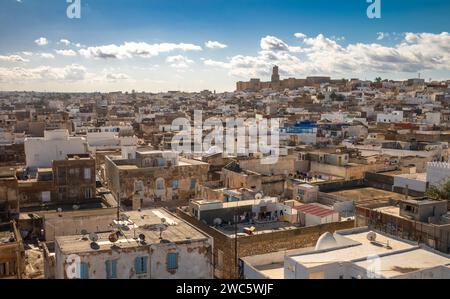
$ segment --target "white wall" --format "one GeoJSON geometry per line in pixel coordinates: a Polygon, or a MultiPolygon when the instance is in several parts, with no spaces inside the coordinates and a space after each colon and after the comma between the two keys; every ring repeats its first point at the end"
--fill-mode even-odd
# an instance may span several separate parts
{"type": "Polygon", "coordinates": [[[420,192],[425,192],[427,188],[427,183],[424,181],[414,179],[401,176],[394,176],[394,187],[398,187],[405,188],[408,186],[408,189],[420,192]]]}
{"type": "Polygon", "coordinates": [[[87,154],[86,139],[82,137],[70,137],[62,135],[58,135],[46,134],[45,138],[25,138],[25,147],[26,163],[27,167],[36,168],[47,168],[52,167],[52,160],[64,160],[68,154],[87,154]]]}
{"type": "Polygon", "coordinates": [[[426,114],[426,123],[430,125],[440,125],[441,123],[441,114],[440,112],[432,113],[431,112],[426,114]]]}
{"type": "Polygon", "coordinates": [[[444,182],[445,180],[450,179],[450,163],[438,162],[429,162],[427,168],[427,181],[431,185],[438,186],[444,182]]]}
{"type": "Polygon", "coordinates": [[[396,111],[392,113],[381,113],[377,115],[377,122],[380,123],[398,123],[403,121],[403,112],[401,111],[396,111]]]}

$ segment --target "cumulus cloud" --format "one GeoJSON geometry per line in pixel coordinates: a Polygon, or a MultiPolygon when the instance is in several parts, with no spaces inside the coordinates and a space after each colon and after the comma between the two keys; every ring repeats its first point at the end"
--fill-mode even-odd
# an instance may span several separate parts
{"type": "Polygon", "coordinates": [[[47,38],[43,37],[41,37],[37,39],[34,42],[39,46],[43,46],[48,45],[49,42],[48,42],[47,38]]]}
{"type": "Polygon", "coordinates": [[[43,58],[50,59],[54,59],[55,57],[53,54],[49,53],[40,53],[39,55],[43,58]]]}
{"type": "Polygon", "coordinates": [[[313,74],[345,75],[368,72],[376,72],[380,73],[391,72],[402,72],[413,73],[428,70],[450,70],[450,33],[444,32],[439,34],[427,33],[406,33],[396,45],[388,47],[375,43],[355,43],[344,46],[340,44],[338,40],[320,34],[314,37],[303,37],[303,47],[292,47],[282,40],[273,36],[267,36],[262,38],[260,43],[261,49],[256,55],[252,56],[237,55],[223,62],[216,62],[208,61],[205,65],[230,69],[230,74],[246,78],[266,76],[270,74],[271,68],[274,64],[279,65],[281,74],[285,76],[301,76],[313,74]]]}
{"type": "Polygon", "coordinates": [[[262,37],[260,44],[260,46],[262,50],[271,51],[288,51],[289,47],[288,46],[285,42],[278,38],[273,36],[267,36],[263,38],[262,37]]]}
{"type": "Polygon", "coordinates": [[[123,80],[129,80],[130,78],[127,74],[121,73],[107,73],[105,76],[106,80],[110,82],[115,82],[123,80]]]}
{"type": "Polygon", "coordinates": [[[297,38],[298,38],[302,39],[307,37],[307,35],[303,33],[296,33],[293,35],[297,38]]]}
{"type": "Polygon", "coordinates": [[[25,81],[53,80],[66,81],[76,81],[83,80],[85,77],[87,72],[85,67],[81,65],[76,64],[73,64],[62,67],[41,66],[34,68],[24,68],[20,67],[10,68],[0,68],[0,81],[12,81],[16,83],[18,82],[25,81]]]}
{"type": "Polygon", "coordinates": [[[79,53],[86,58],[101,58],[105,59],[109,58],[114,59],[123,59],[137,57],[148,58],[156,56],[162,53],[166,53],[178,50],[183,51],[201,51],[202,49],[200,46],[192,44],[181,43],[177,44],[172,43],[150,44],[143,42],[126,42],[121,45],[115,45],[115,44],[85,48],[79,50],[79,53]]]}
{"type": "Polygon", "coordinates": [[[384,38],[389,36],[389,33],[379,32],[377,34],[377,40],[383,40],[384,38]]]}
{"type": "Polygon", "coordinates": [[[222,68],[230,68],[232,64],[224,62],[220,61],[210,60],[212,59],[207,59],[202,62],[207,66],[222,68]]]}
{"type": "Polygon", "coordinates": [[[67,46],[71,44],[72,43],[68,40],[66,39],[62,39],[61,38],[60,43],[66,45],[67,46]]]}
{"type": "Polygon", "coordinates": [[[229,47],[225,44],[221,43],[217,41],[209,41],[205,43],[205,45],[207,48],[214,49],[221,49],[229,47]]]}
{"type": "Polygon", "coordinates": [[[0,61],[13,62],[27,62],[30,60],[25,59],[19,55],[12,55],[6,56],[0,55],[0,61]]]}
{"type": "Polygon", "coordinates": [[[190,64],[193,64],[194,62],[194,61],[182,55],[177,55],[175,56],[170,56],[166,58],[166,62],[170,64],[171,67],[178,68],[188,68],[190,64]]]}
{"type": "Polygon", "coordinates": [[[55,51],[58,55],[67,56],[77,56],[77,52],[76,52],[72,50],[55,50],[55,51]]]}

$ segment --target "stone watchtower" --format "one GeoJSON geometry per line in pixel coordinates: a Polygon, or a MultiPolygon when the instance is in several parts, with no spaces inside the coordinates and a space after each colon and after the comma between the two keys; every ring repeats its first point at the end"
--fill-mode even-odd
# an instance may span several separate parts
{"type": "Polygon", "coordinates": [[[279,68],[278,66],[274,66],[273,68],[271,80],[272,83],[278,83],[280,81],[279,68]]]}

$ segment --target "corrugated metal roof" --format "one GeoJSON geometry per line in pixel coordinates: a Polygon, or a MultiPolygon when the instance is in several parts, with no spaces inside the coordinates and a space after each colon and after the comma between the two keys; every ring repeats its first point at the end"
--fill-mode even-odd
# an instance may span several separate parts
{"type": "Polygon", "coordinates": [[[311,214],[322,218],[333,214],[338,212],[333,211],[333,210],[321,207],[314,204],[307,204],[300,206],[294,208],[298,211],[307,214],[311,214]]]}

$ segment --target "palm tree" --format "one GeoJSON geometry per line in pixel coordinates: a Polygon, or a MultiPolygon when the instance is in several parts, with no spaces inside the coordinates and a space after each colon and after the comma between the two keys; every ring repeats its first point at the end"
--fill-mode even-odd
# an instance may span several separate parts
{"type": "Polygon", "coordinates": [[[450,200],[450,179],[449,179],[439,186],[430,186],[426,192],[426,196],[436,200],[450,200]]]}

